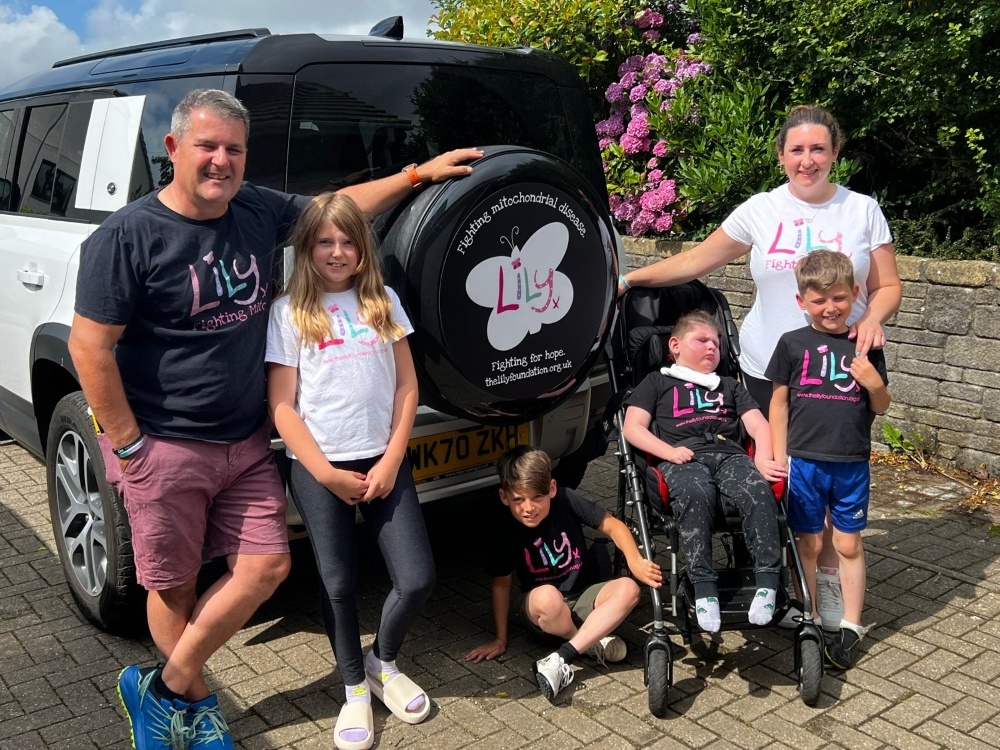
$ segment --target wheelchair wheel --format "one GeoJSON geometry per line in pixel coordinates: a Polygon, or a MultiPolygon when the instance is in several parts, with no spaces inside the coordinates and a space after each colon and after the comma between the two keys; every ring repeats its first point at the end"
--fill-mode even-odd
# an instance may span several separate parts
{"type": "Polygon", "coordinates": [[[822,649],[820,643],[812,639],[799,638],[796,644],[799,654],[799,665],[798,684],[801,698],[805,705],[813,706],[818,702],[823,674],[823,662],[822,649]]]}
{"type": "Polygon", "coordinates": [[[672,657],[671,651],[663,648],[657,648],[649,651],[647,668],[648,680],[648,702],[649,710],[654,716],[661,718],[666,715],[668,704],[668,698],[670,683],[670,661],[672,657]]]}

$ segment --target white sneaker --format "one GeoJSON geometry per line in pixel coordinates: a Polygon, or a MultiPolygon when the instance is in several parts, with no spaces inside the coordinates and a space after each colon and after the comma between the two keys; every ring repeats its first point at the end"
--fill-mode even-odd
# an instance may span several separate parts
{"type": "Polygon", "coordinates": [[[623,639],[615,635],[609,635],[602,638],[585,652],[604,666],[608,663],[615,663],[620,662],[625,659],[627,652],[627,647],[623,639]]]}
{"type": "Polygon", "coordinates": [[[537,661],[535,665],[535,673],[537,684],[547,699],[553,701],[559,692],[573,681],[575,671],[554,651],[543,659],[537,661]]]}
{"type": "Polygon", "coordinates": [[[827,574],[817,570],[817,595],[818,599],[817,610],[823,623],[826,623],[825,630],[832,632],[839,632],[839,625],[844,616],[844,606],[838,569],[836,574],[827,574]]]}

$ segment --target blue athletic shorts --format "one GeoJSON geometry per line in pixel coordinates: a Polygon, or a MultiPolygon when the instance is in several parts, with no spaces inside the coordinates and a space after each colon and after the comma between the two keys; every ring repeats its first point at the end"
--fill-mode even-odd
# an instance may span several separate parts
{"type": "Polygon", "coordinates": [[[834,462],[792,457],[789,461],[788,490],[788,520],[791,530],[802,533],[817,533],[822,531],[828,508],[834,528],[845,533],[854,533],[866,528],[869,500],[870,470],[868,461],[834,462]]]}

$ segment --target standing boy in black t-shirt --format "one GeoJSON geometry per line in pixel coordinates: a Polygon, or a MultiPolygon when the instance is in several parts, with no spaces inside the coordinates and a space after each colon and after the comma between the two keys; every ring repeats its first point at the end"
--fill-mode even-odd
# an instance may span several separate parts
{"type": "Polygon", "coordinates": [[[833,528],[833,542],[840,560],[840,577],[844,601],[844,615],[839,625],[839,635],[824,647],[828,665],[842,669],[853,667],[864,631],[860,625],[865,591],[865,567],[861,531],[866,527],[869,496],[870,429],[875,414],[884,413],[890,403],[883,351],[874,348],[863,358],[849,338],[847,320],[858,292],[850,259],[838,252],[823,250],[810,253],[798,262],[795,271],[798,287],[797,302],[812,320],[812,325],[783,334],[764,374],[774,383],[770,414],[775,460],[788,467],[788,521],[795,535],[813,605],[812,619],[816,620],[816,562],[821,548],[824,522],[828,512],[833,528]]]}
{"type": "Polygon", "coordinates": [[[722,628],[717,580],[712,553],[712,535],[718,502],[735,506],[740,513],[746,541],[754,560],[756,592],[747,616],[752,625],[768,625],[773,617],[780,571],[780,541],[774,495],[768,483],[783,479],[784,473],[772,459],[768,423],[746,389],[734,379],[716,374],[720,359],[719,326],[713,317],[700,310],[680,316],[667,343],[675,363],[645,377],[630,397],[622,433],[631,445],[661,460],[657,467],[670,487],[671,510],[679,531],[681,549],[688,563],[688,576],[694,588],[696,617],[702,631],[717,632],[722,628]],[[741,424],[756,444],[755,458],[751,460],[741,445],[741,424]],[[654,423],[656,435],[649,428],[654,423]]]}
{"type": "Polygon", "coordinates": [[[627,651],[623,640],[611,634],[639,602],[639,586],[628,577],[600,583],[597,564],[587,549],[582,523],[607,535],[624,555],[629,569],[640,582],[658,588],[663,583],[659,565],[642,557],[628,528],[604,509],[570,489],[558,488],[551,474],[551,462],[546,452],[521,445],[505,454],[498,463],[501,501],[511,513],[504,513],[492,537],[488,565],[492,580],[492,600],[496,638],[470,651],[465,658],[476,663],[502,655],[507,646],[507,621],[513,572],[517,570],[522,595],[518,608],[522,621],[534,634],[554,636],[565,641],[558,649],[535,663],[535,676],[541,690],[550,701],[573,680],[571,664],[582,653],[587,653],[601,661],[621,662],[627,651]]]}

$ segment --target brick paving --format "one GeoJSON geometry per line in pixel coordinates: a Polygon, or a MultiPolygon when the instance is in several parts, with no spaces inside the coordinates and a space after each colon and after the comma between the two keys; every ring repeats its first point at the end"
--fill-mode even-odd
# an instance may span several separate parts
{"type": "MultiPolygon", "coordinates": [[[[509,651],[497,662],[468,666],[462,654],[485,638],[490,627],[488,580],[476,565],[476,502],[438,504],[426,510],[440,573],[436,592],[404,647],[400,663],[431,695],[436,707],[426,723],[409,727],[376,706],[376,748],[580,748],[700,748],[761,750],[995,748],[1000,731],[1000,541],[990,537],[985,521],[943,508],[921,512],[921,496],[938,500],[960,487],[943,479],[908,492],[904,501],[888,501],[876,485],[871,524],[866,536],[870,580],[864,624],[871,626],[860,665],[846,675],[826,675],[818,707],[808,708],[799,701],[792,676],[792,633],[776,629],[731,633],[684,650],[677,640],[670,715],[660,720],[648,714],[640,656],[650,606],[645,599],[621,631],[631,647],[627,661],[606,670],[584,659],[573,684],[552,706],[539,694],[531,679],[531,664],[543,651],[514,626],[509,651]]],[[[115,691],[116,674],[124,664],[156,661],[150,639],[123,639],[96,631],[77,614],[54,552],[42,465],[8,441],[0,445],[0,742],[2,750],[126,750],[131,741],[115,691]]],[[[308,550],[299,543],[292,578],[210,662],[211,675],[239,749],[259,750],[332,748],[331,731],[344,694],[320,622],[308,550]]],[[[369,643],[388,583],[377,553],[365,549],[361,629],[369,643]]],[[[615,493],[615,468],[609,457],[591,465],[582,488],[588,495],[611,504],[615,493]]]]}

